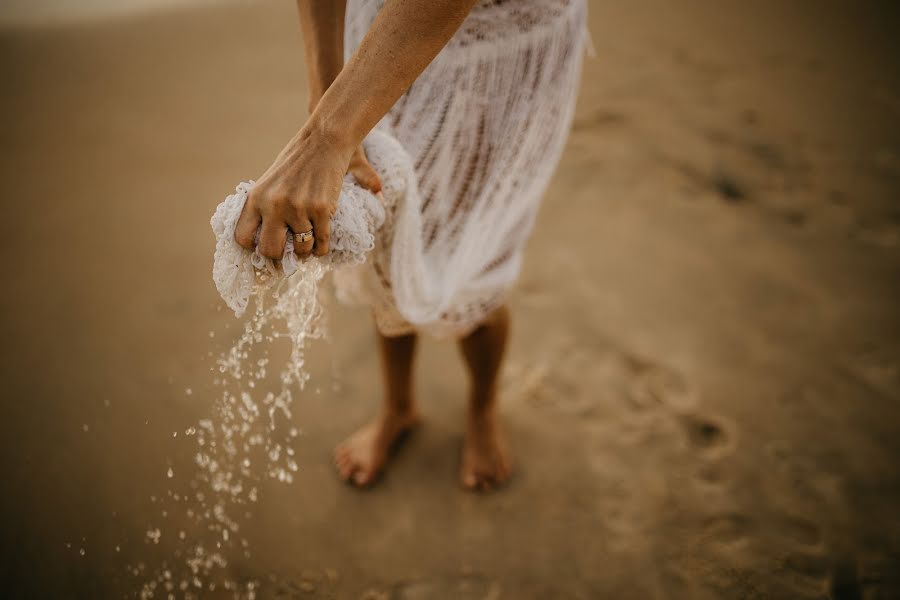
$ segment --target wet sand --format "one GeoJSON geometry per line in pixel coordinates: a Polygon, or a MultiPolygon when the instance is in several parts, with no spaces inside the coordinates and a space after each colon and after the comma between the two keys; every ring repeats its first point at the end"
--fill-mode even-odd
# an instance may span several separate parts
{"type": "MultiPolygon", "coordinates": [[[[332,447],[375,410],[380,384],[367,311],[331,307],[332,341],[312,347],[313,388],[296,404],[301,469],[293,485],[267,484],[249,520],[252,554],[231,564],[236,579],[259,579],[263,598],[893,598],[900,594],[900,207],[900,55],[890,3],[643,1],[592,3],[591,25],[598,57],[587,62],[572,138],[547,196],[513,303],[514,328],[501,402],[519,471],[506,490],[484,497],[463,493],[456,484],[466,382],[453,345],[427,341],[420,355],[417,388],[426,423],[405,445],[381,485],[364,493],[340,484],[330,463],[332,447]]],[[[156,564],[170,553],[178,516],[163,495],[186,480],[193,446],[174,435],[208,413],[214,398],[210,358],[238,333],[212,286],[210,213],[237,181],[257,176],[302,122],[306,106],[299,35],[292,3],[260,2],[189,9],[91,24],[48,26],[0,32],[0,133],[5,194],[3,327],[4,597],[99,598],[128,596],[141,584],[125,565],[156,564]],[[151,523],[163,529],[158,546],[145,537],[151,523]]]]}

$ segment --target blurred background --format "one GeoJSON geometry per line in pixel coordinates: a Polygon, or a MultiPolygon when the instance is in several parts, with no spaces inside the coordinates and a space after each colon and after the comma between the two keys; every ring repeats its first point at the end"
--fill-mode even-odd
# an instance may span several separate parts
{"type": "MultiPolygon", "coordinates": [[[[381,388],[368,311],[329,305],[330,339],[311,346],[311,386],[294,403],[299,469],[293,484],[265,483],[242,528],[250,550],[230,559],[226,571],[236,581],[254,581],[263,598],[612,598],[883,599],[900,597],[900,111],[900,5],[890,1],[591,0],[590,26],[597,56],[587,60],[571,139],[546,198],[512,305],[514,330],[500,403],[518,470],[509,487],[488,496],[467,495],[456,484],[466,381],[452,344],[427,341],[420,354],[417,388],[427,425],[409,440],[379,486],[363,493],[340,483],[331,464],[332,447],[375,411],[381,388]]],[[[0,171],[4,187],[2,329],[4,598],[104,598],[136,596],[148,574],[176,554],[179,507],[170,494],[192,472],[194,447],[179,433],[211,414],[214,357],[235,339],[241,327],[220,302],[211,281],[211,212],[239,180],[257,177],[304,121],[307,97],[296,7],[288,0],[219,1],[5,0],[0,7],[0,171]]]]}

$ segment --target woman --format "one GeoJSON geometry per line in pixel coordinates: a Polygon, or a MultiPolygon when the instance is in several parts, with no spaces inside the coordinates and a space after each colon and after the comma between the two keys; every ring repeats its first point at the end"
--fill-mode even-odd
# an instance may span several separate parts
{"type": "Polygon", "coordinates": [[[328,253],[330,224],[345,172],[375,193],[382,184],[360,145],[373,126],[385,128],[400,141],[414,163],[423,202],[413,218],[387,225],[373,257],[362,270],[335,278],[340,292],[363,298],[373,306],[385,384],[382,414],[338,446],[334,458],[341,478],[360,486],[370,485],[382,471],[393,443],[419,421],[412,391],[412,365],[418,331],[458,338],[471,380],[460,481],[468,489],[486,491],[504,482],[510,474],[510,459],[496,422],[497,382],[508,334],[510,316],[503,299],[519,273],[522,248],[530,233],[541,196],[562,151],[573,111],[585,35],[586,6],[579,0],[298,0],[308,69],[311,115],[258,181],[239,220],[235,235],[239,244],[274,259],[282,255],[288,229],[304,240],[294,246],[299,258],[328,253]],[[414,260],[419,269],[405,269],[404,261],[414,260]]]}

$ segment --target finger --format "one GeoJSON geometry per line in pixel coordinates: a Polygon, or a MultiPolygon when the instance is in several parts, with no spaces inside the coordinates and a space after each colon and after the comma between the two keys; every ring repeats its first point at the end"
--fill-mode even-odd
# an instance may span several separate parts
{"type": "Polygon", "coordinates": [[[348,481],[353,474],[354,467],[353,463],[346,459],[338,465],[339,476],[345,481],[348,481]]]}
{"type": "Polygon", "coordinates": [[[261,222],[261,217],[254,204],[248,199],[236,224],[234,237],[236,242],[245,249],[251,250],[255,247],[256,241],[256,234],[261,222]]]}
{"type": "Polygon", "coordinates": [[[314,245],[312,249],[313,254],[320,257],[326,255],[330,250],[331,216],[327,214],[321,214],[313,219],[314,239],[314,245]]]}
{"type": "Polygon", "coordinates": [[[312,251],[315,238],[311,237],[301,242],[298,234],[313,231],[313,224],[307,218],[303,217],[292,221],[289,223],[291,230],[294,234],[294,252],[298,258],[303,259],[309,256],[312,251]]]}
{"type": "Polygon", "coordinates": [[[343,473],[347,467],[348,462],[345,456],[341,455],[337,455],[334,459],[334,463],[340,473],[343,473]]]}
{"type": "Polygon", "coordinates": [[[380,178],[363,153],[359,152],[351,160],[348,170],[360,186],[364,187],[374,194],[381,192],[382,186],[380,178]]]}
{"type": "Polygon", "coordinates": [[[259,254],[267,258],[274,259],[279,259],[283,257],[286,239],[287,227],[285,223],[279,219],[270,216],[270,217],[263,219],[258,242],[257,247],[259,254]]]}

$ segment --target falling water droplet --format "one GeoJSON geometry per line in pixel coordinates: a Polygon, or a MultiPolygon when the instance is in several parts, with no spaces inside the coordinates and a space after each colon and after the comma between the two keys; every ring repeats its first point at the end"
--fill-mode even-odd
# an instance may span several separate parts
{"type": "MultiPolygon", "coordinates": [[[[246,508],[258,501],[261,479],[270,478],[290,484],[298,467],[291,441],[302,433],[291,424],[293,396],[311,380],[304,361],[305,344],[310,340],[323,337],[324,332],[318,318],[321,312],[316,295],[317,284],[325,270],[317,263],[309,263],[305,276],[294,278],[273,296],[274,304],[257,290],[255,312],[238,327],[239,337],[230,349],[221,351],[212,368],[211,380],[219,392],[212,414],[183,430],[184,436],[195,438],[194,473],[187,477],[185,471],[179,471],[179,482],[186,479],[191,489],[180,496],[171,490],[159,500],[161,509],[179,507],[197,533],[189,538],[184,530],[179,530],[174,541],[180,566],[174,572],[178,584],[166,577],[163,564],[144,584],[142,597],[165,597],[165,592],[178,587],[184,596],[189,588],[235,590],[235,596],[252,598],[256,595],[254,582],[236,583],[220,570],[226,566],[229,553],[240,550],[250,556],[246,538],[237,543],[241,520],[253,517],[246,508]],[[292,347],[289,359],[279,375],[280,390],[268,392],[267,379],[270,360],[266,344],[278,342],[279,338],[289,338],[292,347]],[[218,542],[204,536],[206,532],[218,535],[218,542]]],[[[147,543],[160,544],[161,530],[152,524],[147,532],[147,543]]],[[[167,478],[174,478],[173,467],[167,467],[167,478]]],[[[192,396],[192,388],[184,388],[185,395],[192,396]]],[[[160,510],[164,518],[169,511],[160,510]]]]}

